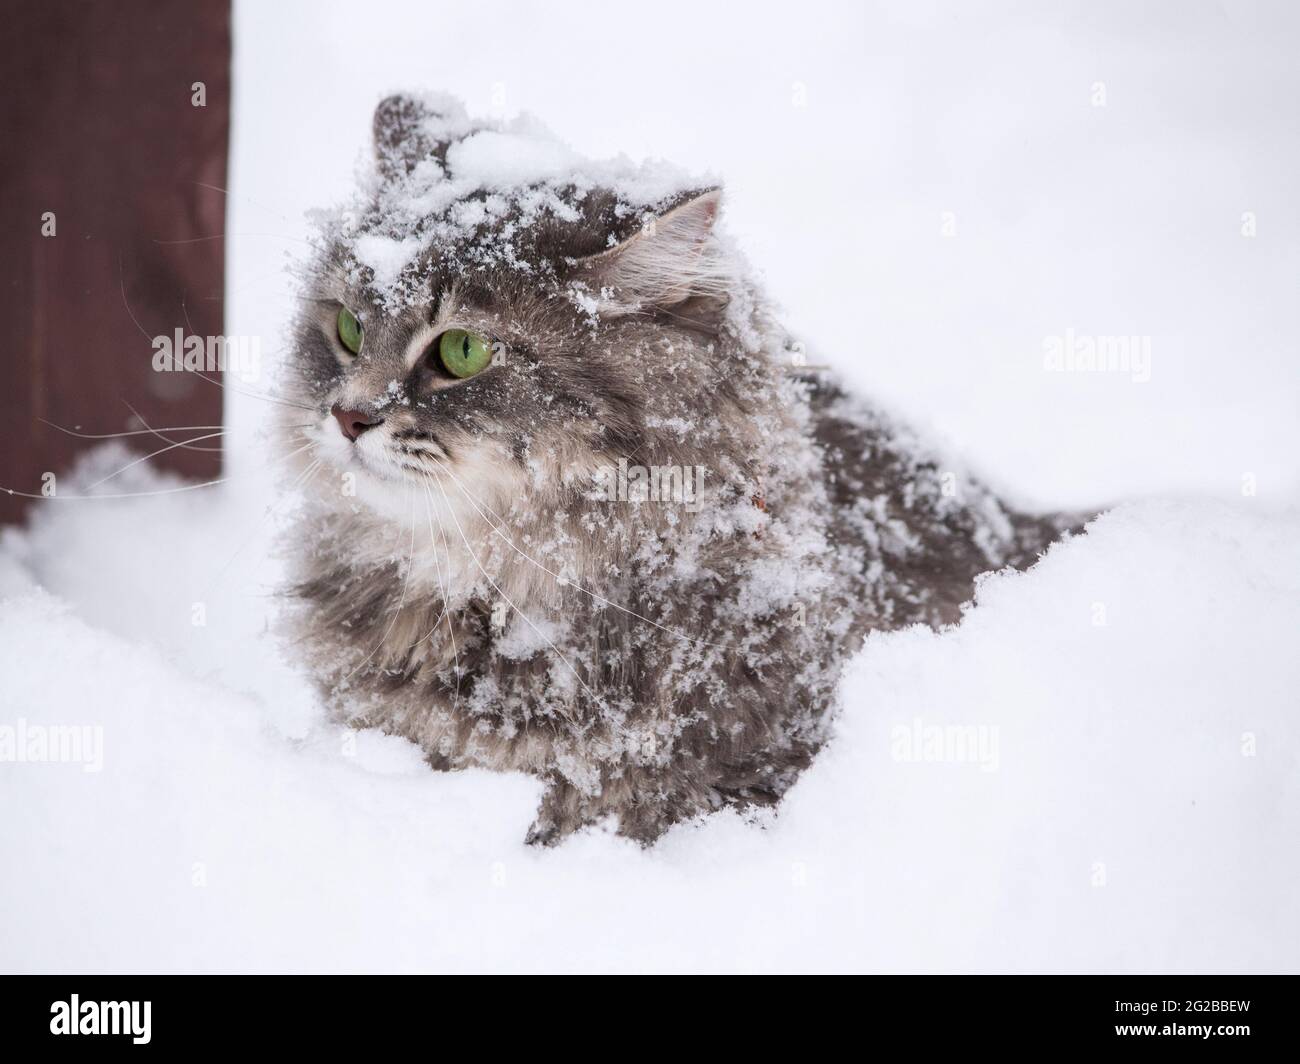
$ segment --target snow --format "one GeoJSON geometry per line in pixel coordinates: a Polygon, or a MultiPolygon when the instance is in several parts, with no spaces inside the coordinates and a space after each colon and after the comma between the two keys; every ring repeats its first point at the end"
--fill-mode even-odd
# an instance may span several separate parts
{"type": "Polygon", "coordinates": [[[421,241],[412,235],[399,238],[376,233],[367,233],[355,237],[355,252],[359,261],[371,270],[376,288],[388,290],[397,284],[404,268],[414,259],[421,249],[421,241]]]}
{"type": "Polygon", "coordinates": [[[656,159],[636,163],[624,154],[601,160],[589,159],[569,147],[533,115],[524,114],[507,121],[469,115],[462,102],[448,93],[403,92],[404,142],[423,146],[407,160],[400,144],[382,149],[386,164],[370,174],[362,167],[362,180],[345,207],[316,211],[322,244],[349,248],[351,268],[362,273],[386,306],[396,306],[422,299],[417,281],[405,272],[419,254],[432,246],[442,254],[483,262],[516,261],[516,250],[510,239],[512,227],[525,228],[545,214],[577,222],[580,203],[596,188],[616,190],[615,215],[622,217],[660,212],[675,196],[710,185],[712,180],[656,159]],[[478,226],[509,217],[512,223],[488,243],[476,238],[478,226]],[[432,146],[453,138],[442,162],[427,155],[432,146]]]}
{"type": "Polygon", "coordinates": [[[1300,669],[1290,646],[1300,621],[1300,518],[1215,502],[1153,501],[1119,507],[1024,574],[990,575],[962,625],[938,634],[921,628],[872,638],[850,673],[835,739],[789,795],[780,815],[758,827],[726,814],[671,833],[653,852],[601,833],[540,853],[520,844],[542,787],[527,777],[479,772],[432,774],[409,743],[324,722],[302,684],[264,641],[275,565],[265,559],[223,589],[217,573],[262,518],[230,495],[177,495],[46,507],[28,534],[6,536],[0,637],[9,665],[0,720],[103,728],[102,771],[61,764],[5,765],[0,802],[25,814],[0,820],[5,967],[47,970],[540,970],[747,969],[1248,970],[1294,967],[1300,905],[1287,875],[1300,825],[1294,697],[1300,669]],[[983,732],[969,759],[931,760],[905,737],[952,725],[983,732]],[[190,625],[193,601],[206,601],[206,626],[190,625]]]}
{"type": "MultiPolygon", "coordinates": [[[[1018,500],[1081,508],[1128,498],[1026,573],[989,575],[959,627],[872,636],[846,678],[835,736],[774,817],[754,826],[729,813],[674,830],[651,852],[599,832],[544,852],[521,845],[542,785],[521,775],[431,773],[407,742],[327,724],[311,689],[268,636],[280,570],[271,544],[291,502],[276,491],[260,432],[267,405],[230,394],[230,481],[215,488],[124,499],[67,498],[132,460],[116,445],[96,452],[23,529],[0,533],[0,726],[101,728],[103,764],[0,762],[0,969],[57,971],[650,970],[1300,971],[1300,725],[1295,712],[1300,621],[1300,438],[1290,297],[1300,225],[1291,196],[1300,124],[1279,117],[1300,86],[1288,51],[1296,17],[1279,10],[1181,6],[1175,34],[1169,12],[1067,7],[1061,16],[930,14],[909,3],[876,11],[812,2],[792,21],[782,5],[756,6],[741,25],[722,10],[666,3],[653,21],[692,31],[615,49],[605,6],[573,4],[542,19],[520,4],[456,11],[373,2],[366,17],[411,25],[384,49],[357,50],[353,9],[239,6],[228,330],[262,338],[269,363],[285,332],[292,288],[270,282],[310,236],[303,209],[345,199],[376,101],[396,84],[438,84],[524,136],[541,136],[513,111],[526,106],[584,155],[664,156],[727,179],[725,227],[764,273],[810,351],[942,438],[1018,500]],[[1150,374],[1043,372],[1044,342],[1066,334],[1151,337],[1150,374]],[[430,64],[427,39],[473,40],[485,23],[516,28],[493,36],[490,64],[430,64]],[[585,55],[596,92],[579,92],[548,52],[585,55]],[[1258,213],[1259,236],[1238,235],[1242,211],[1258,213]],[[1096,80],[1110,86],[1104,110],[1086,105],[1096,80]],[[956,237],[940,236],[941,212],[956,213],[956,237]]],[[[170,492],[183,485],[138,466],[94,489],[99,493],[170,492]]],[[[467,165],[486,176],[503,158],[482,133],[467,165]]],[[[569,164],[559,153],[527,162],[555,174],[569,164]]],[[[376,246],[398,276],[405,252],[376,246]]]]}
{"type": "Polygon", "coordinates": [[[447,159],[449,170],[459,179],[467,179],[484,188],[511,189],[518,186],[549,180],[563,179],[579,166],[579,159],[571,150],[541,135],[509,135],[484,129],[455,144],[448,150],[447,159]]]}

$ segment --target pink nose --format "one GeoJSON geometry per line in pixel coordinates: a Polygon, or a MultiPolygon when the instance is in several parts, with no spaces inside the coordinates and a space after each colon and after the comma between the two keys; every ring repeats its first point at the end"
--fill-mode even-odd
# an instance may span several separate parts
{"type": "Polygon", "coordinates": [[[382,423],[382,418],[372,418],[357,410],[344,409],[335,404],[331,412],[338,422],[343,433],[348,439],[354,441],[366,430],[382,423]]]}

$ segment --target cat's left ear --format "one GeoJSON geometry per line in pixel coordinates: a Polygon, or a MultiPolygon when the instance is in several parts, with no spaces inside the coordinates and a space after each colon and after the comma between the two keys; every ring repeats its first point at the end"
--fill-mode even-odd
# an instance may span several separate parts
{"type": "Polygon", "coordinates": [[[579,261],[573,278],[612,298],[600,300],[604,311],[633,310],[645,307],[671,308],[697,297],[726,298],[728,280],[711,238],[721,203],[721,189],[713,188],[700,193],[645,221],[640,231],[616,246],[579,261]]]}
{"type": "Polygon", "coordinates": [[[431,94],[420,96],[397,94],[385,98],[377,106],[371,123],[376,161],[381,177],[386,180],[403,177],[425,159],[435,159],[441,165],[445,165],[447,149],[452,142],[470,132],[472,127],[461,104],[451,96],[431,94]]]}

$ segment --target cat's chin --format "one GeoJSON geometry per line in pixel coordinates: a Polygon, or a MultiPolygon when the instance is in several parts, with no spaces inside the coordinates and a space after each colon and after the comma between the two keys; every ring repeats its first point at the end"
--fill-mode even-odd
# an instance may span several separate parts
{"type": "Polygon", "coordinates": [[[409,466],[399,460],[378,460],[362,451],[356,450],[338,459],[331,458],[331,462],[341,474],[353,474],[358,484],[363,483],[388,492],[401,490],[403,499],[412,487],[418,488],[431,482],[437,475],[433,470],[426,471],[409,466]]]}
{"type": "Polygon", "coordinates": [[[379,470],[362,455],[352,454],[341,459],[331,456],[326,462],[332,469],[332,475],[318,482],[317,497],[329,507],[354,513],[367,512],[404,525],[409,524],[415,508],[424,509],[424,483],[419,474],[390,467],[379,470]]]}

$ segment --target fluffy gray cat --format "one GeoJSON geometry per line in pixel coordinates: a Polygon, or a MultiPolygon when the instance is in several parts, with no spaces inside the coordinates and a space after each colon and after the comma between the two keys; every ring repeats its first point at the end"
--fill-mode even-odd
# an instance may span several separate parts
{"type": "Polygon", "coordinates": [[[841,671],[869,631],[956,621],[979,572],[1029,563],[1070,521],[1017,513],[929,453],[911,434],[822,375],[800,370],[801,356],[717,228],[719,189],[694,185],[662,167],[578,162],[525,124],[506,128],[471,121],[454,100],[389,97],[374,113],[376,166],[357,203],[322,217],[322,252],[308,270],[286,390],[285,446],[295,453],[305,498],[293,532],[293,638],[338,718],[410,738],[439,770],[476,765],[538,775],[548,786],[527,840],[546,844],[611,817],[619,833],[649,844],[673,824],[722,808],[774,805],[826,740],[841,671]]]}

